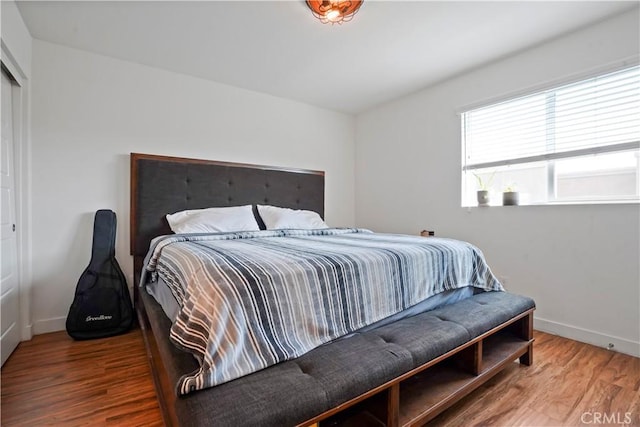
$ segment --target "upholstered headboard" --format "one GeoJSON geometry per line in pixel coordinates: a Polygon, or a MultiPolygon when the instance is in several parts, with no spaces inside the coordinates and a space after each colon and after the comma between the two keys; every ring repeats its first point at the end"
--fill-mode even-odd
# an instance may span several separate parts
{"type": "Polygon", "coordinates": [[[284,207],[313,210],[324,216],[324,172],[254,165],[131,153],[131,254],[137,257],[144,257],[149,247],[150,241],[156,236],[171,233],[164,215],[187,209],[255,204],[267,204],[284,207]]]}

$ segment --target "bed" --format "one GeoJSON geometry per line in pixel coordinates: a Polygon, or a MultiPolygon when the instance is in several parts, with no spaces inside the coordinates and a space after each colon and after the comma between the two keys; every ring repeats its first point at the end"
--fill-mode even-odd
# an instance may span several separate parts
{"type": "MultiPolygon", "coordinates": [[[[259,228],[266,228],[256,205],[269,205],[316,212],[324,217],[324,172],[149,155],[131,154],[131,251],[134,258],[134,299],[146,345],[162,412],[166,425],[265,425],[364,424],[409,425],[423,423],[488,379],[515,358],[527,365],[531,363],[533,301],[503,292],[500,285],[475,257],[471,274],[480,277],[480,289],[450,289],[445,284],[429,299],[416,290],[406,291],[404,297],[383,296],[371,303],[378,288],[366,295],[361,288],[352,299],[336,285],[328,292],[331,273],[317,280],[325,286],[320,293],[336,293],[335,298],[351,308],[343,313],[333,313],[334,302],[326,304],[333,317],[358,318],[340,327],[327,327],[328,321],[305,324],[304,332],[299,335],[287,333],[289,344],[255,341],[258,335],[270,336],[274,325],[286,318],[299,318],[300,313],[272,316],[267,313],[298,305],[298,301],[260,305],[255,315],[228,310],[215,318],[233,319],[217,327],[223,333],[208,337],[220,354],[244,349],[236,359],[207,361],[206,353],[200,354],[194,348],[182,343],[175,324],[191,324],[182,331],[201,336],[200,323],[211,323],[206,314],[227,306],[228,298],[212,300],[206,308],[196,309],[206,297],[190,295],[202,286],[181,287],[175,277],[213,276],[201,268],[187,269],[207,256],[224,262],[232,258],[235,266],[259,265],[248,276],[262,275],[273,264],[294,258],[306,266],[313,262],[317,246],[305,247],[310,242],[330,247],[327,264],[314,269],[313,277],[344,264],[357,265],[352,271],[367,271],[360,263],[368,262],[369,254],[357,258],[351,253],[339,255],[335,241],[362,249],[366,246],[379,246],[378,255],[391,265],[406,254],[388,253],[390,247],[403,247],[411,239],[426,242],[419,237],[379,236],[357,229],[284,230],[248,231],[214,235],[173,235],[164,215],[190,209],[250,205],[259,228]],[[453,360],[454,365],[464,364],[473,375],[460,390],[448,394],[417,416],[408,415],[404,421],[400,413],[415,404],[403,394],[404,410],[400,403],[400,389],[411,390],[420,372],[438,376],[435,368],[448,367],[453,360]],[[241,330],[231,335],[244,337],[225,348],[219,337],[237,323],[236,318],[249,319],[246,323],[260,323],[262,318],[269,318],[270,328],[259,327],[257,332],[241,330]],[[169,289],[183,307],[192,307],[196,321],[174,315],[162,299],[169,289]],[[358,299],[378,307],[391,300],[399,300],[371,316],[354,308],[358,299]],[[182,270],[173,264],[188,246],[197,252],[182,270]],[[429,336],[416,349],[413,343],[422,341],[411,334],[430,324],[429,336]],[[259,351],[250,357],[243,351],[252,346],[259,349],[279,347],[280,351],[259,351]],[[257,247],[255,259],[237,261],[250,247],[257,247]],[[359,375],[357,365],[369,356],[371,366],[359,375]],[[149,278],[155,264],[163,273],[149,278]],[[144,287],[137,283],[144,270],[144,287]],[[217,367],[221,365],[234,367],[221,372],[217,367]],[[187,375],[199,371],[197,379],[187,375]],[[493,361],[483,367],[482,359],[493,361]],[[498,348],[490,355],[487,348],[498,348]],[[358,420],[365,413],[368,421],[358,420]],[[170,256],[173,247],[178,255],[170,256]]],[[[388,282],[421,269],[402,260],[403,269],[385,267],[374,275],[388,282]]],[[[296,292],[303,294],[313,288],[304,272],[297,272],[296,292]]],[[[439,245],[449,252],[456,251],[459,243],[441,240],[431,246],[419,242],[425,253],[439,245]]],[[[240,293],[229,279],[234,294],[248,292],[250,302],[257,300],[253,283],[240,293]]],[[[282,269],[270,273],[269,284],[282,274],[282,269]]],[[[460,275],[466,267],[456,270],[453,266],[447,275],[460,275]]],[[[260,289],[260,298],[270,301],[260,289]]],[[[283,269],[294,270],[291,262],[283,269]]]]}

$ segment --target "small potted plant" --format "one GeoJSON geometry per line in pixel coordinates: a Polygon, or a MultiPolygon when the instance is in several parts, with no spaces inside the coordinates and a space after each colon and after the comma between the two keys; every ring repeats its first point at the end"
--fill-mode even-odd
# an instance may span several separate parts
{"type": "Polygon", "coordinates": [[[478,183],[477,198],[478,206],[489,206],[490,199],[489,194],[489,190],[492,182],[495,175],[495,170],[489,177],[486,181],[481,178],[483,177],[473,172],[474,176],[475,176],[478,183]]]}
{"type": "Polygon", "coordinates": [[[519,194],[516,189],[514,184],[510,184],[503,190],[503,206],[515,206],[519,204],[519,194]]]}

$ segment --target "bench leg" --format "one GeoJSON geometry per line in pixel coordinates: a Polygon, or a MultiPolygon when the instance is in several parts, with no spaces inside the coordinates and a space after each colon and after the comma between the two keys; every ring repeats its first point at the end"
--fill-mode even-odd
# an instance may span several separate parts
{"type": "Polygon", "coordinates": [[[533,363],[533,315],[532,313],[525,317],[521,320],[521,324],[520,333],[522,338],[531,341],[529,345],[526,353],[522,355],[519,359],[520,363],[529,366],[533,363]]]}
{"type": "Polygon", "coordinates": [[[519,358],[519,362],[524,365],[528,366],[532,365],[533,361],[533,343],[532,343],[530,344],[529,344],[527,352],[524,354],[519,358]]]}

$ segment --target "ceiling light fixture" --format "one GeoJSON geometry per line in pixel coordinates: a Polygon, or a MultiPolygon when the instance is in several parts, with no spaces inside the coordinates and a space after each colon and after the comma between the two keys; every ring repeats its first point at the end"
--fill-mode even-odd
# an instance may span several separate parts
{"type": "Polygon", "coordinates": [[[315,17],[319,19],[322,23],[341,24],[350,21],[360,8],[364,0],[353,0],[349,1],[333,0],[306,0],[306,3],[313,13],[315,17]]]}

